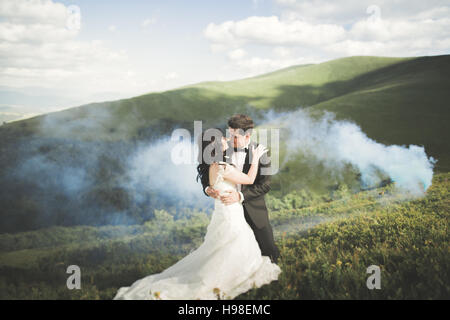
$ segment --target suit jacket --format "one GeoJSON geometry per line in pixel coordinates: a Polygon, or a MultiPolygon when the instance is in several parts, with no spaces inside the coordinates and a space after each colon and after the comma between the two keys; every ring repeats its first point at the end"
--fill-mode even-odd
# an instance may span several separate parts
{"type": "MultiPolygon", "coordinates": [[[[269,225],[268,211],[266,205],[264,196],[270,189],[271,175],[261,175],[261,168],[266,168],[270,169],[270,159],[266,152],[260,159],[256,178],[252,185],[241,185],[241,191],[244,196],[243,206],[245,211],[258,229],[265,227],[269,225]]],[[[246,175],[250,168],[250,145],[258,146],[253,141],[249,145],[249,151],[246,156],[245,162],[243,167],[243,171],[246,175]]],[[[209,176],[208,174],[202,178],[203,191],[209,184],[209,176]]],[[[231,163],[231,157],[226,159],[224,155],[224,161],[230,163],[231,163]]]]}

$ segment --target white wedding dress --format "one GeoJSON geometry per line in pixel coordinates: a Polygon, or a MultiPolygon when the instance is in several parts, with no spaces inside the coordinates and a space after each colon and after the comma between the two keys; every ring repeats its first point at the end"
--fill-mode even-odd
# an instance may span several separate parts
{"type": "MultiPolygon", "coordinates": [[[[243,206],[239,203],[234,203],[228,206],[216,199],[213,213],[203,243],[199,247],[170,267],[160,273],[147,276],[135,282],[129,287],[123,287],[119,289],[114,299],[152,300],[156,299],[185,300],[207,299],[209,300],[218,299],[217,294],[219,294],[221,299],[232,299],[249,290],[254,286],[259,287],[278,279],[281,269],[266,256],[262,256],[258,243],[251,228],[245,220],[243,206]]],[[[213,187],[221,192],[236,189],[236,185],[223,179],[223,167],[221,166],[218,175],[213,187]]]]}

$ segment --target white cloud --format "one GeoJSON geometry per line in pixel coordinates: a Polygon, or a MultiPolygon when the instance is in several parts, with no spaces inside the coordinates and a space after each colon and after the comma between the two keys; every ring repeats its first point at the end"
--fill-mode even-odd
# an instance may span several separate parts
{"type": "Polygon", "coordinates": [[[241,49],[237,49],[233,50],[228,53],[228,57],[232,60],[235,60],[243,58],[247,53],[245,50],[241,49]]]}
{"type": "Polygon", "coordinates": [[[228,46],[224,44],[218,43],[211,43],[210,46],[210,51],[213,53],[217,53],[222,52],[227,50],[229,46],[228,46]]]}
{"type": "Polygon", "coordinates": [[[211,23],[207,26],[204,32],[205,37],[213,42],[234,46],[242,45],[248,43],[256,43],[272,45],[319,45],[342,39],[345,34],[345,30],[342,26],[327,24],[313,24],[298,20],[292,20],[282,21],[276,16],[265,17],[253,16],[240,21],[227,21],[218,25],[211,23]]]}
{"type": "MultiPolygon", "coordinates": [[[[366,12],[366,9],[371,6],[375,6],[379,8],[381,17],[388,18],[408,19],[420,13],[428,11],[433,11],[439,8],[444,8],[449,5],[448,0],[430,0],[426,1],[418,0],[379,0],[375,1],[371,0],[342,0],[338,1],[328,0],[274,0],[283,11],[282,16],[309,21],[325,23],[350,24],[374,14],[366,12]]],[[[436,12],[434,12],[432,17],[436,17],[436,12]]]]}
{"type": "Polygon", "coordinates": [[[449,37],[450,19],[448,18],[434,20],[430,19],[418,20],[402,20],[396,19],[389,20],[381,18],[375,21],[368,19],[359,21],[354,24],[349,32],[349,37],[359,40],[376,40],[380,41],[399,40],[414,40],[419,38],[426,39],[440,39],[449,37]]]}
{"type": "MultiPolygon", "coordinates": [[[[51,88],[64,91],[69,95],[84,97],[101,92],[114,92],[119,96],[134,94],[146,89],[128,71],[133,69],[125,50],[112,50],[105,46],[101,40],[83,41],[78,39],[80,23],[72,19],[80,19],[81,14],[73,15],[80,9],[75,6],[66,7],[62,4],[48,1],[1,0],[0,5],[0,80],[0,85],[12,87],[29,87],[33,86],[51,88]]],[[[111,25],[108,29],[113,32],[117,28],[111,25]]]]}
{"type": "Polygon", "coordinates": [[[46,21],[43,23],[9,22],[15,20],[13,19],[9,19],[10,21],[0,22],[0,41],[5,42],[26,42],[33,43],[52,42],[61,41],[74,38],[78,33],[78,29],[70,29],[65,28],[65,25],[51,24],[46,21]]]}
{"type": "Polygon", "coordinates": [[[49,1],[20,1],[2,0],[0,3],[0,17],[9,19],[16,23],[21,22],[31,23],[36,22],[46,22],[53,25],[65,25],[67,19],[68,13],[67,7],[62,4],[49,1]]]}
{"type": "Polygon", "coordinates": [[[288,48],[284,47],[275,47],[273,50],[274,54],[279,57],[281,58],[285,58],[291,55],[292,54],[292,50],[288,48]]]}
{"type": "Polygon", "coordinates": [[[166,74],[165,79],[168,80],[174,80],[179,78],[179,74],[175,72],[168,72],[170,73],[166,74]]]}
{"type": "Polygon", "coordinates": [[[252,16],[236,21],[231,20],[220,23],[209,23],[204,30],[204,36],[210,41],[211,51],[218,53],[228,50],[228,56],[236,70],[240,69],[247,70],[252,74],[258,70],[262,72],[270,71],[277,67],[284,67],[293,64],[319,62],[345,56],[358,55],[403,56],[414,56],[440,54],[448,54],[450,50],[450,7],[447,2],[441,1],[422,2],[418,1],[388,1],[382,0],[373,5],[371,1],[347,0],[340,2],[325,0],[275,0],[282,10],[280,16],[252,16]],[[261,53],[264,49],[249,50],[256,47],[270,49],[275,58],[261,53]],[[245,57],[239,55],[237,50],[242,50],[247,53],[245,57]]]}
{"type": "Polygon", "coordinates": [[[380,18],[376,20],[367,19],[356,22],[348,32],[347,39],[343,41],[329,44],[326,49],[337,54],[354,55],[362,54],[371,55],[412,56],[448,53],[450,47],[448,44],[450,40],[450,18],[432,19],[427,18],[410,20],[402,19],[386,19],[380,18]]]}
{"type": "Polygon", "coordinates": [[[109,31],[114,32],[118,29],[117,28],[115,25],[110,25],[108,28],[109,31]]]}

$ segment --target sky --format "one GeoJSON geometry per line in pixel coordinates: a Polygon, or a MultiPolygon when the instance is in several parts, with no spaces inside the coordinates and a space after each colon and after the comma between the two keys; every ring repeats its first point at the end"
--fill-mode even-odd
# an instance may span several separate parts
{"type": "Polygon", "coordinates": [[[158,92],[204,81],[227,81],[258,75],[293,65],[322,62],[337,58],[358,55],[392,56],[401,57],[448,54],[450,50],[450,1],[376,1],[354,0],[329,1],[323,0],[256,0],[200,1],[84,0],[62,1],[38,0],[0,0],[0,113],[28,112],[43,113],[92,102],[127,98],[151,92],[158,92]]]}

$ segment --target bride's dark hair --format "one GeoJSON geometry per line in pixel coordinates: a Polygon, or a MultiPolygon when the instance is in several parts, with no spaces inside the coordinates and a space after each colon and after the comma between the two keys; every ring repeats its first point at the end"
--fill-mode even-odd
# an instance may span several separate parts
{"type": "Polygon", "coordinates": [[[222,144],[222,139],[225,135],[225,130],[218,128],[211,128],[206,130],[201,133],[198,139],[198,163],[197,170],[198,174],[196,179],[197,183],[200,179],[203,185],[208,185],[209,175],[209,168],[211,160],[220,161],[223,159],[222,144]],[[208,159],[204,159],[204,155],[205,150],[210,144],[212,148],[211,154],[208,154],[208,159]],[[220,155],[215,153],[216,150],[220,150],[220,155]]]}

